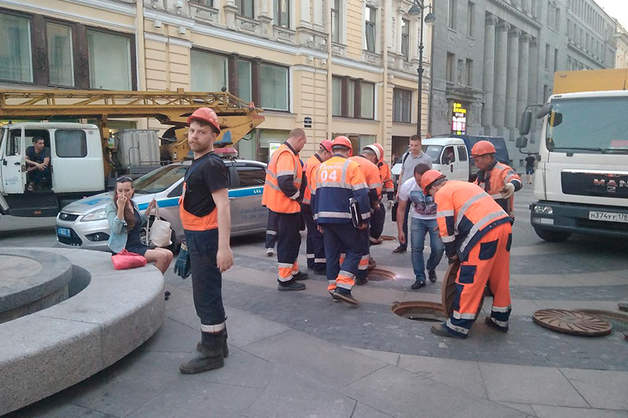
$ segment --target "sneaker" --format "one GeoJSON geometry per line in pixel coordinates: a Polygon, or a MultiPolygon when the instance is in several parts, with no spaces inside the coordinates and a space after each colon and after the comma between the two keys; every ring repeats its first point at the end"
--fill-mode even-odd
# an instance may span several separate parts
{"type": "Polygon", "coordinates": [[[336,297],[343,301],[356,306],[360,304],[360,302],[354,298],[350,291],[344,291],[340,290],[337,288],[334,293],[335,297],[336,297]]]}
{"type": "Polygon", "coordinates": [[[403,253],[407,251],[407,248],[400,245],[391,252],[396,253],[403,253]]]}
{"type": "Polygon", "coordinates": [[[272,248],[267,248],[266,251],[266,255],[269,257],[274,256],[275,252],[274,254],[274,249],[272,248]]]}
{"type": "Polygon", "coordinates": [[[435,283],[437,280],[437,276],[435,270],[428,270],[428,275],[430,282],[435,283]]]}
{"type": "Polygon", "coordinates": [[[309,278],[308,274],[300,271],[296,274],[293,274],[293,280],[301,281],[302,280],[306,280],[309,278]]]}
{"type": "Polygon", "coordinates": [[[508,327],[502,327],[496,324],[490,317],[486,317],[485,320],[485,324],[490,327],[502,333],[504,333],[508,332],[508,327]]]}
{"type": "Polygon", "coordinates": [[[414,290],[418,290],[426,286],[426,283],[418,280],[413,284],[411,285],[411,289],[414,290]]]}
{"type": "Polygon", "coordinates": [[[297,283],[296,281],[292,280],[289,281],[285,283],[279,283],[278,286],[278,291],[298,291],[305,290],[306,288],[305,284],[301,283],[297,283]]]}
{"type": "Polygon", "coordinates": [[[466,336],[462,336],[454,333],[448,330],[448,329],[443,322],[439,324],[433,325],[431,328],[431,332],[436,335],[443,337],[447,337],[459,339],[466,339],[466,336]]]}

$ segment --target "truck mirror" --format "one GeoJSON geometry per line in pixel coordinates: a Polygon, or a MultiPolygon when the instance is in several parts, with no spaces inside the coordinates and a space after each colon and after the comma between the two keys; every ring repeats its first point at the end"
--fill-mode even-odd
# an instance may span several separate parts
{"type": "Polygon", "coordinates": [[[552,112],[549,119],[549,123],[551,127],[555,127],[560,125],[562,122],[562,113],[558,112],[552,112]]]}
{"type": "Polygon", "coordinates": [[[528,139],[526,137],[522,136],[520,136],[520,137],[516,139],[516,143],[515,144],[517,148],[521,149],[527,147],[527,143],[528,139]]]}
{"type": "Polygon", "coordinates": [[[531,110],[527,110],[522,113],[519,130],[520,136],[524,136],[529,134],[531,126],[532,114],[531,110]]]}
{"type": "Polygon", "coordinates": [[[546,103],[537,113],[537,119],[541,119],[543,118],[548,114],[549,114],[552,109],[552,105],[550,103],[546,103]]]}

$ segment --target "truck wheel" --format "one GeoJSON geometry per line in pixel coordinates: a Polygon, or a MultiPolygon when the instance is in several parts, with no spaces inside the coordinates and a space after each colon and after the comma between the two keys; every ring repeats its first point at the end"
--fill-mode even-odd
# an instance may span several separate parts
{"type": "Polygon", "coordinates": [[[555,231],[551,231],[535,228],[534,229],[537,235],[542,239],[548,242],[563,242],[567,240],[572,234],[569,232],[555,231]]]}

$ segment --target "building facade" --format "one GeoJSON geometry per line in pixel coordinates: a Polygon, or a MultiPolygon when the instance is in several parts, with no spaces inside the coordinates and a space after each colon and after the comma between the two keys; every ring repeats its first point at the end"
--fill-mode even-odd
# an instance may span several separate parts
{"type": "MultiPolygon", "coordinates": [[[[516,167],[523,163],[523,155],[514,147],[521,115],[529,105],[544,103],[552,93],[554,71],[571,69],[576,61],[590,68],[613,68],[615,52],[611,34],[607,29],[615,24],[592,0],[444,0],[436,3],[437,20],[443,23],[434,27],[432,101],[430,116],[430,128],[432,135],[451,134],[502,136],[506,139],[511,159],[516,167]],[[584,44],[575,41],[575,35],[583,34],[584,44]]],[[[537,139],[539,126],[534,126],[528,150],[538,149],[537,139]]]]}
{"type": "Polygon", "coordinates": [[[616,22],[616,27],[615,36],[617,49],[616,53],[615,68],[628,68],[628,33],[619,22],[616,22]]]}
{"type": "MultiPolygon", "coordinates": [[[[404,140],[416,132],[418,90],[417,85],[419,21],[406,14],[413,2],[403,0],[58,0],[0,0],[0,37],[8,42],[0,43],[0,89],[74,88],[85,89],[218,91],[224,88],[239,97],[264,108],[265,122],[238,144],[240,156],[265,161],[273,144],[283,142],[292,128],[304,127],[309,139],[302,155],[307,157],[317,150],[319,141],[341,134],[349,136],[357,150],[373,142],[382,143],[390,159],[394,137],[404,140]]],[[[429,33],[425,30],[423,125],[427,130],[431,45],[429,33]]],[[[156,121],[135,120],[120,123],[140,127],[161,128],[156,121]]]]}

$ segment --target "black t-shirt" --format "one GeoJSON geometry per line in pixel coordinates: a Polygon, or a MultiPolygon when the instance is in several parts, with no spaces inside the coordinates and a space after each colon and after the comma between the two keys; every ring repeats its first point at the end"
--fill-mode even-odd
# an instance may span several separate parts
{"type": "Polygon", "coordinates": [[[29,146],[26,150],[26,155],[32,162],[43,163],[45,158],[49,158],[50,154],[49,148],[45,147],[44,147],[40,153],[36,153],[35,150],[34,146],[29,146]]]}
{"type": "Polygon", "coordinates": [[[528,156],[525,160],[526,164],[526,168],[534,168],[534,164],[536,159],[534,156],[528,156]]]}
{"type": "Polygon", "coordinates": [[[184,201],[184,209],[193,215],[198,217],[202,217],[211,213],[216,207],[211,193],[223,189],[228,189],[228,182],[227,169],[222,159],[212,152],[211,153],[193,161],[188,171],[200,164],[200,166],[196,167],[187,180],[184,201]]]}

